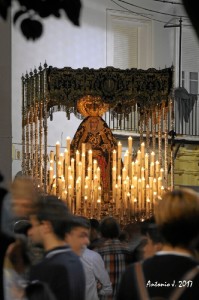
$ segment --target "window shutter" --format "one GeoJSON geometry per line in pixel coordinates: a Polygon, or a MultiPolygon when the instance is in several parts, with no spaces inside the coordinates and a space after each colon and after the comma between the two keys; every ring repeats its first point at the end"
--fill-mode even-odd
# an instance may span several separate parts
{"type": "Polygon", "coordinates": [[[114,20],[112,30],[113,28],[113,63],[114,67],[123,69],[130,68],[137,68],[138,66],[138,27],[133,26],[133,25],[123,21],[114,20]]]}

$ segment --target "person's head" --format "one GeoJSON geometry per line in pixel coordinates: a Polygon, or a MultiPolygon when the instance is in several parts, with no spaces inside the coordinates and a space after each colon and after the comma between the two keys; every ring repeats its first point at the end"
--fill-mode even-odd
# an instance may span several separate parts
{"type": "Polygon", "coordinates": [[[190,245],[193,241],[193,240],[198,238],[199,234],[199,195],[194,191],[190,189],[180,189],[178,190],[170,191],[164,194],[161,201],[160,199],[155,207],[155,220],[166,243],[174,247],[181,247],[189,250],[190,245]]]}
{"type": "Polygon", "coordinates": [[[141,226],[141,233],[143,237],[143,238],[140,249],[140,257],[141,259],[145,259],[150,257],[154,255],[156,252],[161,250],[163,246],[163,239],[161,235],[157,226],[154,221],[147,220],[143,222],[141,226]]]}
{"type": "Polygon", "coordinates": [[[74,216],[67,224],[66,232],[65,237],[65,241],[69,244],[71,248],[76,254],[80,256],[85,248],[86,247],[89,245],[89,233],[90,225],[89,220],[84,217],[76,216],[74,216]]]}
{"type": "Polygon", "coordinates": [[[98,220],[93,218],[89,220],[90,222],[90,240],[91,242],[99,238],[99,228],[100,224],[98,220]]]}
{"type": "Polygon", "coordinates": [[[15,217],[20,218],[24,218],[28,217],[31,212],[32,214],[33,206],[34,208],[34,203],[37,201],[41,194],[41,192],[33,178],[26,176],[21,176],[15,178],[11,185],[10,192],[11,190],[11,195],[12,199],[11,200],[12,210],[15,217]]]}
{"type": "Polygon", "coordinates": [[[47,283],[42,282],[38,281],[32,281],[26,286],[25,291],[25,296],[27,300],[56,300],[56,299],[50,288],[47,284],[47,283]]]}
{"type": "Polygon", "coordinates": [[[123,231],[126,232],[128,239],[129,242],[133,241],[138,238],[141,234],[141,222],[136,222],[138,223],[129,223],[124,226],[123,231]]]}
{"type": "Polygon", "coordinates": [[[99,118],[97,117],[90,117],[89,121],[90,125],[90,131],[93,132],[97,131],[98,130],[99,118]]]}
{"type": "Polygon", "coordinates": [[[28,234],[31,239],[33,243],[44,245],[45,241],[49,241],[49,239],[56,239],[62,241],[64,241],[67,223],[71,216],[71,215],[67,207],[63,201],[59,199],[55,196],[50,195],[48,196],[42,197],[38,203],[36,208],[36,212],[30,216],[31,227],[28,231],[28,234]]]}
{"type": "Polygon", "coordinates": [[[101,221],[100,226],[100,231],[101,235],[103,238],[112,239],[119,238],[120,232],[120,227],[118,222],[115,218],[111,217],[106,217],[101,221]]]}

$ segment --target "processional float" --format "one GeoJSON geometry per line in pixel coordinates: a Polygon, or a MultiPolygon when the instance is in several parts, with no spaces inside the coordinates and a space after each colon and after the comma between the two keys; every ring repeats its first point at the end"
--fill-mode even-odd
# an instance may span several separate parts
{"type": "Polygon", "coordinates": [[[117,218],[122,224],[148,218],[152,215],[156,199],[161,199],[163,193],[168,189],[173,189],[174,182],[173,173],[173,148],[171,144],[169,134],[173,132],[174,121],[173,100],[172,94],[173,68],[140,70],[134,69],[121,70],[109,67],[96,70],[87,68],[79,69],[65,68],[61,69],[49,67],[44,63],[44,67],[40,67],[22,77],[22,169],[24,174],[37,178],[39,185],[43,187],[45,193],[54,194],[67,203],[73,213],[83,215],[87,217],[100,219],[107,215],[111,215],[117,218]],[[59,141],[55,144],[55,149],[48,152],[48,119],[52,120],[55,111],[65,111],[69,120],[71,112],[83,119],[73,139],[66,137],[65,151],[61,154],[59,141]],[[133,143],[133,131],[128,138],[127,145],[123,156],[121,142],[116,140],[112,132],[102,117],[105,113],[109,113],[112,118],[121,118],[121,110],[125,116],[135,109],[139,120],[139,127],[140,147],[135,151],[133,143]]]}

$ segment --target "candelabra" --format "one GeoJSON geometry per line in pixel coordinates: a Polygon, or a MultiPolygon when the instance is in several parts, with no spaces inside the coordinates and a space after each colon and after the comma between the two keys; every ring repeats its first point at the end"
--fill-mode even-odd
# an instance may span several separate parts
{"type": "Polygon", "coordinates": [[[92,150],[86,151],[86,144],[82,143],[81,151],[76,150],[75,155],[71,156],[70,141],[70,136],[66,140],[66,145],[64,153],[60,153],[60,142],[56,143],[55,151],[50,151],[50,163],[48,173],[48,193],[56,195],[63,201],[65,201],[70,209],[74,214],[83,215],[89,218],[95,218],[100,219],[107,215],[111,215],[117,218],[120,222],[124,224],[148,218],[153,214],[154,204],[157,199],[161,199],[162,195],[167,188],[165,178],[165,173],[159,161],[155,159],[155,152],[147,153],[145,150],[145,143],[142,142],[135,158],[133,155],[133,138],[128,136],[128,147],[122,159],[122,145],[119,141],[116,149],[112,151],[111,168],[111,187],[108,193],[103,188],[101,177],[101,171],[96,159],[93,159],[92,150]]]}

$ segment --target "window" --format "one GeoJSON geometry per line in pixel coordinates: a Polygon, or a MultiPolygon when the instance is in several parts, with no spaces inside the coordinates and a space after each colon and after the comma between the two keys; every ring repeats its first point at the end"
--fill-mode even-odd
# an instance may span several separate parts
{"type": "Polygon", "coordinates": [[[107,10],[107,61],[107,65],[122,69],[133,68],[137,68],[146,69],[152,66],[152,20],[147,20],[141,17],[136,17],[130,13],[112,10],[107,10]]]}

